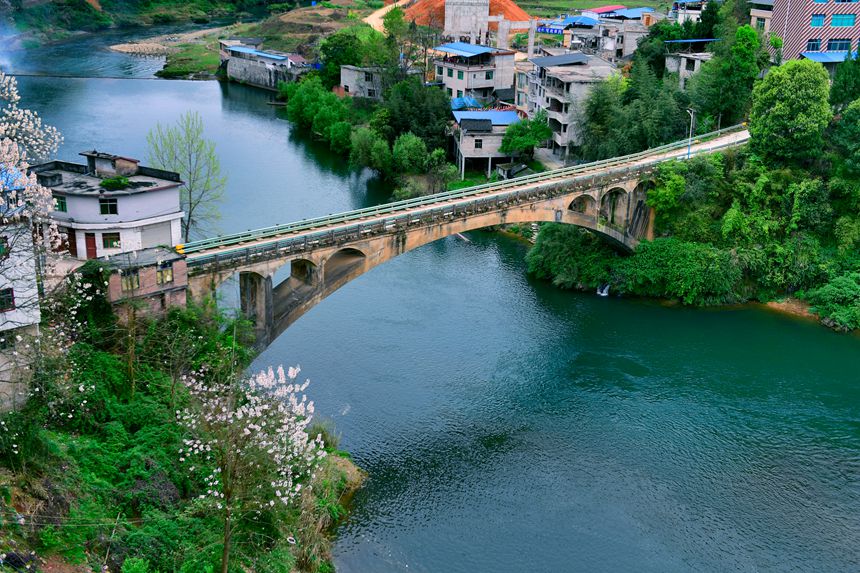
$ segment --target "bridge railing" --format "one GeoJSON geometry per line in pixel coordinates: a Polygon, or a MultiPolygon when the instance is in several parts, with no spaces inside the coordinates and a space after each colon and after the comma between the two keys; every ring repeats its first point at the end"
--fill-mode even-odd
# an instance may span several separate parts
{"type": "MultiPolygon", "coordinates": [[[[289,237],[284,237],[284,241],[268,242],[262,245],[243,247],[245,243],[259,241],[280,236],[305,232],[318,228],[319,232],[310,235],[323,235],[327,232],[324,228],[349,222],[428,207],[445,207],[453,201],[458,203],[483,194],[493,193],[493,199],[517,194],[520,188],[541,183],[549,183],[564,177],[571,184],[569,177],[596,170],[610,168],[601,175],[611,176],[626,171],[612,167],[634,162],[667,152],[686,148],[690,144],[687,139],[637,153],[512,179],[385,204],[333,215],[192,242],[177,246],[177,251],[189,255],[199,254],[188,259],[190,265],[197,265],[228,258],[240,257],[252,251],[284,248],[286,243],[294,243],[289,237]],[[498,194],[505,189],[515,189],[510,193],[498,194]]],[[[727,133],[741,131],[745,126],[737,125],[699,136],[695,140],[696,144],[717,138],[727,133]]],[[[693,152],[691,156],[711,152],[717,149],[732,146],[734,142],[693,152]]],[[[638,165],[637,170],[666,161],[661,159],[650,163],[638,165]]],[[[302,238],[295,237],[300,243],[309,236],[304,233],[302,238]]]]}

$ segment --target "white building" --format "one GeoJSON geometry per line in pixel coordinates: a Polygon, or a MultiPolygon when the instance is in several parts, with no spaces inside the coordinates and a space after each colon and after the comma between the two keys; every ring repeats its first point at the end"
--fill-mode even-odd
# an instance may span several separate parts
{"type": "Polygon", "coordinates": [[[180,205],[180,189],[182,182],[177,173],[141,166],[137,160],[95,151],[80,153],[87,158],[87,165],[55,161],[32,167],[40,184],[52,190],[56,209],[50,214],[66,238],[66,247],[70,256],[80,260],[89,259],[157,246],[174,246],[181,241],[181,221],[183,214],[180,205]]]}
{"type": "Polygon", "coordinates": [[[486,161],[487,176],[491,176],[494,159],[510,158],[510,156],[499,151],[506,130],[509,125],[520,121],[517,111],[492,111],[457,111],[453,112],[455,120],[454,135],[457,151],[457,159],[461,177],[464,178],[467,161],[486,161]]]}
{"type": "MultiPolygon", "coordinates": [[[[27,386],[19,384],[21,371],[18,363],[19,345],[28,343],[26,339],[38,333],[38,325],[41,319],[37,278],[37,257],[30,221],[24,217],[24,209],[20,207],[9,207],[4,200],[0,208],[0,405],[3,409],[24,402],[27,386]]],[[[0,189],[5,195],[14,189],[18,175],[12,175],[4,169],[0,169],[0,189]]]]}
{"type": "Polygon", "coordinates": [[[615,66],[604,59],[579,52],[533,58],[529,61],[535,66],[529,74],[529,116],[533,117],[540,109],[546,111],[549,125],[553,133],[551,146],[554,153],[567,157],[572,147],[580,145],[580,127],[581,107],[592,87],[617,73],[615,66]]]}
{"type": "Polygon", "coordinates": [[[437,46],[434,50],[444,54],[444,58],[434,60],[436,80],[442,82],[448,96],[452,98],[461,98],[465,96],[481,98],[490,98],[496,90],[508,90],[514,87],[515,52],[491,47],[457,42],[437,46]]]}

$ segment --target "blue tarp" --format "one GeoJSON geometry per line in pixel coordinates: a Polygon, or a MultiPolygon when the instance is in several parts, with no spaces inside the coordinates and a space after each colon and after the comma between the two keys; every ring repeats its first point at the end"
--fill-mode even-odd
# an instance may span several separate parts
{"type": "Polygon", "coordinates": [[[10,205],[9,202],[11,192],[21,190],[23,187],[21,183],[22,177],[22,172],[15,168],[9,169],[4,165],[0,165],[0,194],[2,194],[2,202],[0,202],[0,216],[5,217],[12,217],[24,211],[24,206],[10,205]]]}
{"type": "Polygon", "coordinates": [[[288,59],[288,57],[283,55],[278,55],[270,53],[257,50],[249,47],[243,46],[232,46],[227,49],[231,52],[236,52],[250,54],[274,60],[283,61],[288,59]]]}
{"type": "Polygon", "coordinates": [[[491,120],[493,125],[507,126],[520,121],[519,114],[515,111],[506,111],[490,110],[488,111],[454,111],[453,114],[457,122],[467,119],[484,120],[491,120]]]}
{"type": "MultiPolygon", "coordinates": [[[[803,57],[810,60],[821,63],[839,63],[845,61],[848,55],[849,51],[836,51],[826,52],[806,51],[799,54],[803,57]]],[[[854,55],[856,58],[856,51],[854,55]]]]}
{"type": "Polygon", "coordinates": [[[501,51],[496,48],[462,42],[455,42],[441,45],[434,48],[435,50],[448,53],[454,55],[465,57],[472,57],[478,55],[490,53],[495,53],[501,51]]]}
{"type": "Polygon", "coordinates": [[[473,107],[482,107],[480,103],[474,98],[467,96],[466,97],[452,98],[451,103],[451,110],[459,110],[464,108],[473,107]]]}

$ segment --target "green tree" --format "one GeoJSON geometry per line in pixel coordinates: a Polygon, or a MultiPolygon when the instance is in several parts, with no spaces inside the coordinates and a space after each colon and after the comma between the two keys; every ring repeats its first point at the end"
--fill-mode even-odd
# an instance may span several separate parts
{"type": "Polygon", "coordinates": [[[427,159],[426,167],[428,175],[429,189],[430,193],[438,193],[446,190],[448,183],[454,180],[458,175],[458,170],[455,166],[447,162],[445,150],[440,148],[436,148],[430,154],[427,159]]]}
{"type": "Polygon", "coordinates": [[[753,101],[749,127],[752,149],[764,159],[777,164],[781,163],[806,161],[817,156],[823,144],[823,132],[832,117],[828,101],[829,91],[829,77],[823,66],[809,60],[794,60],[770,71],[763,81],[757,84],[753,92],[753,101]]]}
{"type": "Polygon", "coordinates": [[[693,104],[701,119],[710,118],[712,124],[719,126],[731,125],[741,120],[747,113],[754,82],[760,72],[759,63],[759,56],[761,45],[757,32],[748,25],[737,28],[731,48],[726,56],[718,55],[709,61],[704,63],[700,72],[690,80],[690,91],[693,104]]]}
{"type": "Polygon", "coordinates": [[[181,206],[184,213],[182,220],[183,241],[188,242],[193,234],[209,230],[220,217],[218,206],[222,200],[227,178],[220,173],[220,164],[215,149],[215,143],[204,138],[202,117],[196,112],[186,112],[174,126],[164,126],[159,123],[147,136],[149,162],[158,168],[180,173],[183,182],[180,192],[181,206]]]}
{"type": "Polygon", "coordinates": [[[397,138],[392,149],[392,155],[395,167],[399,173],[416,173],[423,172],[425,168],[427,160],[427,148],[423,141],[412,133],[405,133],[397,138]]]}
{"type": "Polygon", "coordinates": [[[847,58],[842,62],[836,66],[836,68],[830,93],[830,102],[836,112],[840,112],[852,102],[860,98],[860,57],[855,52],[853,56],[850,51],[847,58]]]}
{"type": "Polygon", "coordinates": [[[585,159],[594,160],[618,156],[622,154],[628,145],[625,139],[622,98],[625,88],[623,79],[619,77],[612,77],[598,84],[590,90],[585,100],[582,122],[582,142],[581,153],[585,159]]]}
{"type": "Polygon", "coordinates": [[[832,136],[832,142],[839,153],[838,157],[842,165],[842,172],[847,176],[853,179],[860,179],[860,98],[847,106],[835,126],[832,136]]]}
{"type": "Polygon", "coordinates": [[[533,118],[519,121],[508,126],[499,149],[502,153],[513,155],[523,155],[530,158],[533,154],[535,147],[541,144],[552,136],[552,131],[549,126],[546,111],[540,109],[533,118]]]}
{"type": "Polygon", "coordinates": [[[451,113],[449,100],[442,90],[424,88],[421,78],[412,76],[394,85],[388,93],[383,106],[389,112],[389,122],[395,137],[404,133],[410,132],[421,138],[429,149],[446,146],[448,120],[451,113]]]}
{"type": "Polygon", "coordinates": [[[340,66],[345,65],[362,65],[364,54],[362,42],[352,33],[345,31],[340,31],[326,38],[320,47],[320,56],[323,63],[323,67],[320,73],[322,84],[328,90],[340,84],[340,66]]]}

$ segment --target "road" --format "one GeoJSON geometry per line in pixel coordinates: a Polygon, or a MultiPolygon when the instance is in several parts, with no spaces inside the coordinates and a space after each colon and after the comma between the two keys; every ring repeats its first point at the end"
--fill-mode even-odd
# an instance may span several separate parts
{"type": "Polygon", "coordinates": [[[375,11],[368,16],[364,18],[364,22],[371,26],[375,30],[382,32],[384,31],[383,18],[386,14],[396,6],[403,7],[412,2],[412,0],[398,0],[392,4],[379,9],[375,11]]]}

